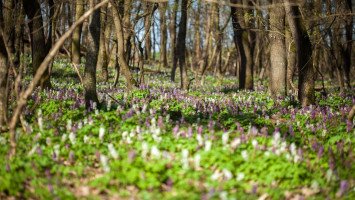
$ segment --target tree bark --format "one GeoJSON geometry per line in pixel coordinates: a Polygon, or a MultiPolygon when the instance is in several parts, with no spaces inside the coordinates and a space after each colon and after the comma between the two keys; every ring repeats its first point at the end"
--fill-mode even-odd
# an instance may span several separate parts
{"type": "MultiPolygon", "coordinates": [[[[45,40],[45,37],[43,27],[43,22],[40,5],[37,0],[23,0],[24,9],[29,21],[29,25],[31,41],[32,63],[33,71],[33,75],[35,75],[40,65],[43,61],[49,50],[51,45],[48,45],[45,40]]],[[[47,69],[41,78],[39,85],[43,88],[49,88],[51,87],[49,70],[47,69]]]]}
{"type": "Polygon", "coordinates": [[[0,36],[0,95],[0,132],[5,131],[7,128],[7,102],[7,91],[8,69],[8,63],[7,54],[5,50],[5,46],[4,41],[2,36],[0,36]]]}
{"type": "Polygon", "coordinates": [[[106,31],[111,31],[106,28],[109,27],[109,26],[107,22],[108,17],[107,12],[107,8],[106,6],[105,10],[100,13],[101,24],[100,25],[100,42],[98,55],[98,59],[96,69],[97,67],[98,71],[101,71],[101,75],[102,79],[106,82],[108,79],[108,70],[107,72],[108,61],[106,47],[106,35],[107,35],[106,31]]]}
{"type": "MultiPolygon", "coordinates": [[[[99,101],[97,96],[96,87],[96,68],[98,57],[99,48],[100,42],[100,8],[99,10],[94,11],[93,15],[89,19],[89,24],[88,43],[85,68],[84,70],[83,83],[84,88],[85,92],[85,100],[86,108],[88,109],[92,108],[93,103],[99,104],[99,101]]],[[[89,0],[90,8],[93,8],[99,1],[97,0],[89,0]]]]}
{"type": "Polygon", "coordinates": [[[187,69],[185,65],[186,41],[187,20],[187,6],[188,0],[182,0],[181,3],[181,7],[180,9],[181,13],[181,17],[179,25],[179,29],[177,41],[176,52],[176,56],[174,61],[173,68],[176,68],[176,66],[179,66],[180,70],[181,84],[181,88],[184,90],[188,90],[188,85],[189,83],[187,73],[187,69]]]}
{"type": "Polygon", "coordinates": [[[270,57],[271,65],[270,74],[270,91],[273,98],[275,99],[280,96],[284,97],[286,94],[286,66],[287,68],[285,37],[285,11],[284,7],[280,5],[284,0],[274,0],[272,9],[270,11],[270,22],[271,30],[269,34],[270,42],[270,57]]]}
{"type": "Polygon", "coordinates": [[[125,61],[124,42],[124,36],[122,23],[122,19],[118,11],[118,7],[113,0],[110,0],[111,7],[114,19],[114,22],[116,30],[117,43],[118,47],[117,51],[118,61],[120,68],[125,76],[127,83],[127,87],[129,90],[137,86],[137,84],[132,75],[129,69],[129,67],[126,60],[125,61]]]}
{"type": "Polygon", "coordinates": [[[172,68],[171,75],[171,81],[174,82],[175,80],[175,75],[177,66],[175,65],[174,65],[176,54],[176,43],[177,45],[176,38],[176,27],[177,13],[179,4],[179,0],[174,0],[174,2],[171,15],[169,28],[170,30],[170,45],[171,53],[170,51],[171,57],[172,68]]]}
{"type": "Polygon", "coordinates": [[[298,90],[298,98],[302,106],[306,106],[315,103],[315,98],[314,89],[315,85],[314,76],[314,72],[312,64],[312,45],[304,23],[302,18],[300,14],[300,10],[299,5],[291,5],[289,0],[285,0],[285,9],[287,14],[287,18],[295,43],[296,47],[297,59],[297,65],[299,77],[298,90]]]}
{"type": "MultiPolygon", "coordinates": [[[[80,24],[75,30],[72,37],[72,53],[71,51],[72,58],[71,58],[73,63],[76,64],[80,64],[81,60],[81,44],[82,26],[84,25],[80,24]]],[[[75,20],[77,20],[83,15],[84,11],[84,0],[76,0],[75,15],[75,20]]]]}
{"type": "Polygon", "coordinates": [[[167,32],[166,17],[167,3],[160,3],[159,5],[160,23],[160,67],[166,68],[168,67],[167,56],[167,46],[166,48],[167,42],[167,32]]]}

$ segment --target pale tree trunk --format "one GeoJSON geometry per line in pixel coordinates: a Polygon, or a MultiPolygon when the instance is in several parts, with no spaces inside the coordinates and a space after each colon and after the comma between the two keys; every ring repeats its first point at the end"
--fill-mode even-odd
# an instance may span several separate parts
{"type": "MultiPolygon", "coordinates": [[[[81,41],[82,29],[83,25],[81,23],[75,30],[72,37],[72,50],[71,54],[72,58],[71,59],[73,64],[80,64],[81,60],[81,41]]],[[[83,15],[84,11],[84,0],[76,0],[75,11],[75,20],[77,20],[83,15]]]]}
{"type": "MultiPolygon", "coordinates": [[[[33,75],[35,75],[36,71],[44,59],[48,52],[50,47],[45,41],[45,37],[43,27],[43,22],[40,5],[36,0],[23,0],[24,9],[27,16],[29,20],[29,24],[31,40],[32,62],[33,71],[33,75]]],[[[51,88],[49,69],[48,68],[41,78],[39,85],[43,88],[51,88]]]]}
{"type": "Polygon", "coordinates": [[[169,67],[168,66],[167,57],[167,46],[166,48],[167,42],[167,30],[166,19],[166,15],[167,3],[161,3],[159,4],[160,22],[160,65],[158,66],[165,68],[169,67]]]}
{"type": "MultiPolygon", "coordinates": [[[[83,84],[85,92],[85,97],[86,109],[90,109],[93,103],[99,104],[99,101],[97,96],[96,85],[96,68],[98,57],[99,48],[100,42],[100,9],[97,9],[89,19],[88,45],[87,50],[86,61],[83,79],[83,84]]],[[[89,0],[90,8],[92,8],[97,4],[99,0],[89,0]]]]}
{"type": "Polygon", "coordinates": [[[295,44],[292,37],[290,30],[286,30],[285,32],[286,36],[286,41],[287,59],[287,90],[292,90],[292,92],[294,92],[298,89],[294,86],[293,79],[294,74],[296,67],[296,53],[295,44]]]}
{"type": "Polygon", "coordinates": [[[286,53],[285,36],[285,11],[284,6],[280,5],[284,0],[274,0],[272,9],[270,11],[270,22],[271,30],[269,34],[270,42],[270,63],[271,61],[270,70],[270,91],[273,98],[275,99],[279,96],[286,96],[286,71],[287,65],[286,53]]]}
{"type": "Polygon", "coordinates": [[[152,18],[156,9],[158,4],[149,2],[145,2],[145,11],[147,15],[146,16],[144,19],[145,38],[145,60],[150,61],[152,58],[151,50],[152,50],[151,32],[152,26],[152,18]]]}
{"type": "Polygon", "coordinates": [[[201,52],[201,37],[200,26],[201,4],[201,0],[198,0],[197,5],[197,9],[195,13],[195,18],[194,31],[194,44],[195,58],[193,62],[193,64],[196,68],[198,65],[198,64],[201,60],[202,53],[201,52]]]}
{"type": "Polygon", "coordinates": [[[199,68],[199,73],[201,77],[200,84],[200,85],[204,85],[204,75],[207,69],[209,60],[210,60],[209,50],[210,50],[212,46],[211,42],[212,38],[211,40],[212,35],[211,32],[212,31],[211,26],[212,21],[210,12],[211,8],[206,5],[205,4],[205,9],[206,11],[205,16],[206,14],[205,20],[206,18],[205,27],[205,31],[206,33],[204,41],[203,46],[204,47],[202,56],[199,68]]]}
{"type": "Polygon", "coordinates": [[[302,106],[306,106],[315,103],[315,96],[314,89],[315,85],[314,76],[314,72],[312,64],[312,45],[302,18],[300,14],[299,5],[291,5],[289,0],[285,0],[285,7],[287,18],[295,43],[296,47],[298,71],[299,76],[298,91],[298,98],[302,106]]]}
{"type": "Polygon", "coordinates": [[[137,86],[137,84],[132,75],[129,69],[129,67],[126,60],[125,61],[124,42],[124,36],[122,23],[123,23],[122,19],[118,11],[118,7],[113,0],[110,0],[111,7],[113,15],[114,24],[115,24],[117,43],[118,47],[117,51],[118,61],[120,68],[125,76],[127,83],[127,88],[130,89],[137,86]]]}

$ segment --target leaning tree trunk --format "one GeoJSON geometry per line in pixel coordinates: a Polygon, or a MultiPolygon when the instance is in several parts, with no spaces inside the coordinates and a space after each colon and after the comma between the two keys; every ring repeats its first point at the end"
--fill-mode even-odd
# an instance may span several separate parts
{"type": "Polygon", "coordinates": [[[110,0],[111,7],[113,15],[114,24],[115,24],[117,43],[117,57],[120,69],[124,75],[126,79],[127,83],[127,87],[129,90],[137,86],[137,84],[131,73],[129,69],[129,67],[125,58],[124,45],[124,40],[123,25],[122,27],[123,22],[121,16],[118,11],[118,7],[113,0],[110,0]]]}
{"type": "Polygon", "coordinates": [[[291,5],[289,0],[285,0],[285,8],[287,15],[288,22],[295,42],[296,47],[298,71],[299,75],[298,90],[298,98],[302,106],[306,106],[315,103],[315,99],[314,86],[315,88],[314,72],[311,59],[312,59],[312,45],[304,23],[300,14],[300,10],[299,5],[291,5]]]}
{"type": "MultiPolygon", "coordinates": [[[[45,38],[43,27],[43,22],[40,5],[37,0],[23,0],[24,9],[29,21],[29,25],[31,41],[32,63],[33,71],[33,75],[37,74],[36,73],[38,68],[46,56],[50,48],[50,45],[46,45],[45,38]]],[[[43,88],[51,88],[49,69],[48,68],[41,78],[39,85],[43,88]]]]}
{"type": "MultiPolygon", "coordinates": [[[[97,96],[96,87],[96,68],[98,57],[100,38],[100,9],[97,9],[89,19],[88,45],[87,49],[86,62],[84,71],[83,82],[86,108],[90,109],[93,103],[99,104],[99,101],[97,96]]],[[[99,1],[97,0],[90,0],[90,8],[93,8],[99,1]]]]}
{"type": "MultiPolygon", "coordinates": [[[[72,50],[71,54],[72,58],[71,58],[73,63],[76,64],[80,64],[81,58],[81,51],[80,44],[82,32],[82,26],[84,25],[80,24],[75,30],[72,37],[72,50]]],[[[75,20],[77,20],[83,15],[84,11],[84,0],[76,0],[75,15],[75,20]]]]}
{"type": "Polygon", "coordinates": [[[284,0],[274,0],[272,9],[270,11],[270,22],[271,30],[269,34],[270,42],[270,60],[271,64],[270,73],[270,91],[273,98],[277,98],[279,96],[286,96],[286,72],[287,62],[286,58],[285,33],[285,11],[284,7],[280,5],[284,0]]]}

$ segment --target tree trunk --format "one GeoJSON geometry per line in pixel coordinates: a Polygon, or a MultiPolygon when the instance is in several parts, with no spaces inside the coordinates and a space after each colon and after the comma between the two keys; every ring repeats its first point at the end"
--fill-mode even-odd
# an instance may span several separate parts
{"type": "Polygon", "coordinates": [[[179,66],[180,70],[181,84],[181,88],[184,90],[188,90],[188,85],[189,83],[187,73],[187,67],[185,66],[186,40],[187,20],[187,6],[188,0],[182,0],[181,3],[181,17],[179,25],[179,30],[178,34],[176,50],[176,54],[177,54],[175,58],[173,68],[176,68],[177,64],[179,66]]]}
{"type": "Polygon", "coordinates": [[[296,54],[295,45],[290,31],[288,30],[287,29],[285,33],[286,35],[286,42],[287,60],[287,90],[292,90],[294,93],[296,90],[296,88],[293,83],[293,78],[296,67],[296,54]]]}
{"type": "MultiPolygon", "coordinates": [[[[29,25],[31,41],[32,60],[33,74],[34,75],[50,49],[50,45],[45,42],[45,37],[43,27],[43,22],[40,5],[37,0],[23,0],[24,9],[29,21],[29,25]]],[[[48,68],[41,78],[39,85],[43,88],[51,88],[49,69],[48,68]]]]}
{"type": "Polygon", "coordinates": [[[5,50],[5,46],[3,38],[0,35],[0,95],[0,132],[5,131],[7,128],[7,94],[7,87],[8,73],[8,69],[7,54],[5,50]]]}
{"type": "Polygon", "coordinates": [[[126,60],[125,61],[124,42],[124,36],[123,32],[122,19],[118,11],[118,7],[113,0],[110,0],[111,7],[113,15],[116,32],[117,42],[118,47],[117,51],[118,61],[120,68],[125,76],[127,83],[127,87],[129,90],[137,86],[137,84],[132,75],[129,69],[129,67],[126,60]]]}
{"type": "Polygon", "coordinates": [[[271,30],[269,34],[270,42],[270,60],[271,64],[270,73],[270,91],[273,98],[275,99],[279,96],[286,96],[286,66],[287,68],[285,37],[284,38],[285,32],[285,11],[284,7],[279,5],[284,1],[282,0],[274,0],[272,9],[270,11],[270,22],[271,30]]]}
{"type": "Polygon", "coordinates": [[[170,33],[170,37],[171,61],[172,65],[171,77],[171,81],[173,82],[175,81],[176,65],[174,66],[175,59],[176,55],[176,27],[177,13],[179,4],[179,0],[174,0],[174,2],[173,7],[171,12],[172,12],[170,20],[170,26],[169,24],[170,33]]]}
{"type": "Polygon", "coordinates": [[[300,14],[300,9],[298,5],[291,5],[289,0],[285,0],[285,8],[287,15],[288,22],[295,42],[296,47],[298,71],[299,76],[298,91],[298,98],[302,106],[306,106],[315,103],[315,99],[314,86],[315,88],[314,73],[312,63],[312,47],[310,39],[305,26],[302,18],[300,14]]]}
{"type": "MultiPolygon", "coordinates": [[[[242,10],[238,8],[231,6],[232,23],[234,34],[234,42],[239,53],[239,62],[240,60],[239,67],[239,88],[241,89],[245,89],[246,75],[246,71],[247,59],[246,54],[243,43],[243,37],[246,37],[244,29],[241,26],[241,22],[240,24],[242,14],[242,10]]],[[[231,3],[240,3],[240,0],[231,0],[231,3]]]]}
{"type": "MultiPolygon", "coordinates": [[[[85,97],[86,109],[90,109],[93,103],[99,104],[99,101],[97,96],[96,87],[96,66],[97,64],[100,39],[100,9],[97,9],[89,19],[88,45],[87,50],[86,61],[83,79],[83,84],[85,92],[85,97]]],[[[89,0],[90,8],[93,8],[98,2],[98,0],[89,0]]]]}
{"type": "Polygon", "coordinates": [[[164,68],[168,67],[167,56],[167,46],[166,48],[167,42],[167,30],[166,19],[166,15],[167,3],[161,3],[159,4],[160,22],[160,66],[164,68]]]}
{"type": "MultiPolygon", "coordinates": [[[[72,37],[72,62],[75,64],[80,64],[81,60],[81,41],[82,29],[83,25],[81,23],[75,30],[72,37]]],[[[77,20],[83,15],[84,11],[84,0],[76,0],[75,15],[75,20],[77,20]]]]}
{"type": "Polygon", "coordinates": [[[108,61],[106,49],[106,31],[110,31],[106,28],[109,27],[109,26],[107,22],[108,15],[107,14],[107,8],[106,6],[105,10],[100,13],[101,24],[100,27],[100,43],[99,48],[98,59],[96,69],[97,67],[98,71],[101,71],[101,77],[104,81],[105,83],[108,79],[108,70],[107,72],[108,61]]]}

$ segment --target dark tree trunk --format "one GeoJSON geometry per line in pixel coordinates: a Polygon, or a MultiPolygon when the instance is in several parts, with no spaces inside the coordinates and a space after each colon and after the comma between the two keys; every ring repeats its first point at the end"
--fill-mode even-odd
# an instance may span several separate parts
{"type": "Polygon", "coordinates": [[[302,106],[306,106],[315,103],[315,99],[314,88],[315,87],[314,74],[312,63],[312,45],[308,34],[302,18],[300,14],[300,9],[298,5],[291,5],[289,0],[285,0],[285,8],[287,15],[288,22],[295,42],[296,47],[298,71],[299,76],[298,91],[298,97],[300,102],[302,106]]]}
{"type": "Polygon", "coordinates": [[[176,68],[176,66],[179,66],[180,70],[181,84],[181,88],[185,90],[188,90],[188,85],[189,83],[187,73],[187,69],[185,65],[186,41],[187,20],[187,6],[188,0],[182,0],[181,3],[181,17],[179,25],[179,29],[177,41],[176,52],[176,56],[174,61],[173,68],[176,68]]]}
{"type": "MultiPolygon", "coordinates": [[[[85,92],[85,99],[86,109],[90,109],[92,104],[94,103],[98,104],[99,102],[97,95],[96,88],[96,68],[98,57],[100,38],[100,9],[98,9],[90,16],[89,21],[88,43],[85,68],[83,79],[83,84],[85,92]]],[[[90,0],[90,8],[94,7],[98,2],[98,0],[90,0]]]]}
{"type": "MultiPolygon", "coordinates": [[[[40,5],[37,0],[23,0],[24,9],[29,21],[29,25],[31,41],[32,60],[33,76],[42,62],[48,53],[51,46],[51,41],[48,43],[45,42],[45,37],[43,27],[43,22],[40,5]]],[[[51,87],[49,70],[47,69],[43,75],[39,84],[43,88],[49,88],[51,87]]]]}
{"type": "Polygon", "coordinates": [[[6,130],[7,126],[7,85],[8,69],[7,54],[6,52],[3,38],[0,35],[0,95],[0,132],[6,130]]]}

